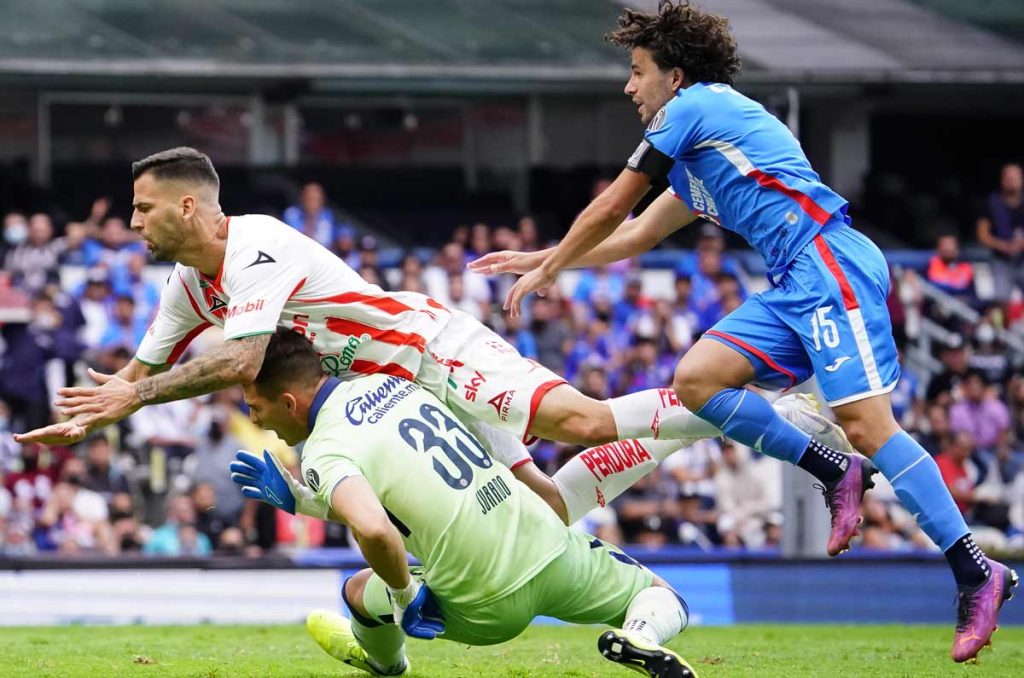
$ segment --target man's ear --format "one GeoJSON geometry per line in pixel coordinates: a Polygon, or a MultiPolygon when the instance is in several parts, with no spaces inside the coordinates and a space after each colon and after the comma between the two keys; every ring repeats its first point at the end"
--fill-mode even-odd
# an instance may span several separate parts
{"type": "Polygon", "coordinates": [[[285,405],[288,412],[293,415],[297,412],[297,408],[298,404],[296,399],[294,395],[289,392],[285,392],[281,394],[281,398],[285,405]]]}
{"type": "Polygon", "coordinates": [[[179,202],[182,219],[186,220],[193,216],[196,212],[197,202],[195,197],[191,195],[184,195],[179,202]]]}
{"type": "Polygon", "coordinates": [[[680,89],[686,83],[685,75],[684,71],[680,68],[677,67],[672,69],[673,70],[672,77],[672,87],[674,91],[680,89]]]}

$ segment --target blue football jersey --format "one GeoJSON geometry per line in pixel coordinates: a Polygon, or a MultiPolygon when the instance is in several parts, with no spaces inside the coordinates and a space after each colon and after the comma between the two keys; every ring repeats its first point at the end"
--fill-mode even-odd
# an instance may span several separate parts
{"type": "Polygon", "coordinates": [[[698,83],[681,90],[652,120],[644,136],[647,143],[676,162],[667,174],[673,193],[687,204],[692,212],[737,233],[760,252],[772,271],[783,270],[831,219],[846,220],[847,201],[822,183],[789,129],[760,104],[724,84],[698,83]]]}

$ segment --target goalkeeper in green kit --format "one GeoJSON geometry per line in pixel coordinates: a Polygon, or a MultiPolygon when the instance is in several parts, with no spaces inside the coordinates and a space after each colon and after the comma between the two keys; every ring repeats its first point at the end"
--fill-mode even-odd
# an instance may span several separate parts
{"type": "Polygon", "coordinates": [[[352,620],[327,610],[311,612],[306,623],[316,642],[335,658],[376,675],[400,675],[409,669],[404,636],[444,639],[470,645],[491,645],[519,636],[536,616],[548,615],[570,623],[611,625],[597,640],[602,656],[651,677],[688,677],[696,674],[677,653],[662,646],[687,626],[686,603],[664,581],[614,547],[566,527],[548,505],[492,458],[445,405],[414,382],[379,374],[344,382],[324,375],[312,344],[295,332],[279,329],[271,340],[259,376],[244,389],[253,421],[294,445],[305,438],[301,466],[306,488],[298,484],[268,452],[261,458],[240,450],[230,470],[244,494],[292,512],[313,513],[348,525],[370,567],[344,581],[342,594],[352,620]],[[406,551],[423,564],[410,572],[406,551]]]}

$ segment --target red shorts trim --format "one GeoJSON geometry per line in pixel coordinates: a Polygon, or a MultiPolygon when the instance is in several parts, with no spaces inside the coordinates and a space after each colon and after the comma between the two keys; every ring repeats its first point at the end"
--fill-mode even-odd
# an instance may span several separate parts
{"type": "Polygon", "coordinates": [[[755,355],[775,371],[786,376],[790,379],[790,387],[797,385],[797,376],[791,371],[784,368],[776,362],[764,352],[749,344],[735,337],[717,330],[708,330],[706,334],[722,339],[739,347],[755,355]]]}
{"type": "Polygon", "coordinates": [[[837,282],[841,291],[845,309],[849,311],[855,309],[859,308],[859,303],[852,288],[841,267],[834,255],[831,249],[823,237],[820,234],[815,237],[813,241],[826,266],[837,282]]]}
{"type": "Polygon", "coordinates": [[[549,381],[542,384],[535,390],[531,398],[529,416],[524,431],[523,441],[526,445],[534,442],[537,438],[529,434],[530,428],[540,403],[543,398],[549,391],[557,386],[569,383],[564,379],[558,379],[549,381]]]}

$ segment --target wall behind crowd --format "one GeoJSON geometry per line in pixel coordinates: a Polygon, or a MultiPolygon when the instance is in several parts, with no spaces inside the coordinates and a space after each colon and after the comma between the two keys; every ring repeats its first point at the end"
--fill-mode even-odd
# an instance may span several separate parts
{"type": "MultiPolygon", "coordinates": [[[[16,445],[8,434],[54,422],[53,395],[61,385],[84,382],[86,366],[111,374],[127,364],[156,310],[164,271],[147,267],[145,250],[108,199],[99,198],[84,219],[55,227],[47,213],[6,213],[0,255],[5,262],[0,281],[0,550],[5,555],[142,553],[156,555],[263,554],[274,550],[349,544],[344,529],[243,500],[225,471],[236,449],[270,449],[295,471],[298,457],[272,435],[254,428],[236,388],[201,399],[150,406],[72,448],[16,445]]],[[[588,396],[602,399],[671,383],[676,360],[705,331],[763,286],[726,247],[721,230],[698,224],[695,247],[670,258],[673,268],[653,273],[632,260],[567,276],[547,296],[531,298],[522,317],[511,318],[500,309],[514,276],[487,278],[466,270],[466,262],[495,250],[537,250],[543,245],[536,221],[527,215],[510,224],[479,223],[457,226],[434,252],[409,251],[394,266],[384,266],[379,237],[334,207],[319,184],[310,183],[280,216],[285,222],[325,245],[369,281],[385,289],[423,292],[488,324],[525,355],[562,374],[588,396]]],[[[944,341],[930,344],[931,362],[907,364],[892,399],[898,418],[936,457],[945,480],[980,541],[997,548],[1024,548],[1024,376],[1002,337],[1024,324],[1020,167],[1008,166],[976,225],[979,243],[989,254],[973,262],[962,257],[956,235],[940,237],[926,265],[906,268],[894,277],[889,303],[901,347],[921,346],[929,319],[947,330],[944,341]],[[941,299],[951,299],[974,311],[968,322],[941,299]],[[978,294],[979,273],[998,282],[978,294]]],[[[721,548],[774,549],[783,525],[779,464],[729,440],[705,440],[681,451],[612,504],[587,516],[580,527],[612,542],[721,548]]],[[[861,548],[898,549],[927,548],[927,542],[887,487],[868,495],[861,548]]],[[[537,462],[551,473],[580,448],[544,442],[532,449],[537,462]]],[[[220,340],[212,329],[190,348],[191,355],[220,340]]]]}

